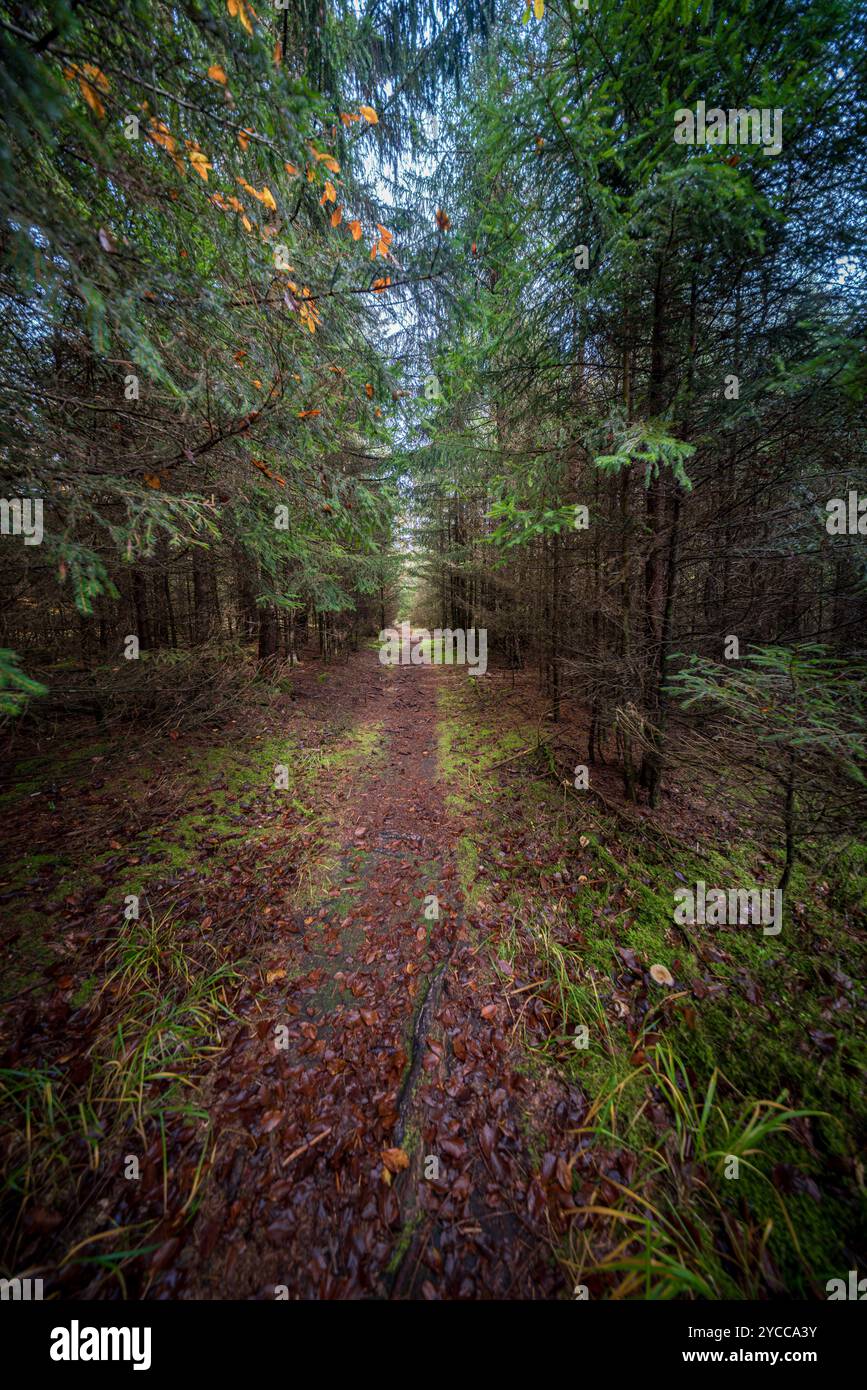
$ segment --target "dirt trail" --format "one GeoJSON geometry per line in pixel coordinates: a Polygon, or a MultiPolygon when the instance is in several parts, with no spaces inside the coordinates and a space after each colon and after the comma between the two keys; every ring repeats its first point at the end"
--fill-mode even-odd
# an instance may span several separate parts
{"type": "MultiPolygon", "coordinates": [[[[529,1121],[545,1130],[577,1122],[567,1100],[541,1102],[533,1080],[513,1069],[520,1060],[488,954],[464,916],[455,855],[460,826],[446,812],[443,785],[436,780],[436,698],[440,681],[456,678],[442,669],[396,668],[384,674],[381,697],[365,711],[385,732],[375,775],[349,774],[339,832],[339,862],[317,908],[293,913],[285,931],[274,931],[266,952],[271,982],[249,1017],[255,1029],[239,1028],[208,1099],[219,1138],[218,1157],[188,1247],[178,1252],[177,1267],[163,1276],[168,1294],[210,1298],[273,1297],[275,1287],[291,1298],[424,1297],[551,1297],[563,1292],[563,1276],[551,1256],[547,1197],[524,1137],[529,1121]]],[[[563,1173],[562,1191],[571,1190],[571,1175],[563,1173]]]]}

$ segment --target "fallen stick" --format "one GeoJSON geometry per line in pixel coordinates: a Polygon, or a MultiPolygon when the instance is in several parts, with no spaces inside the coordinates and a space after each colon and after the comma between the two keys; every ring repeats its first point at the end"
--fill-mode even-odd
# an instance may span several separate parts
{"type": "Polygon", "coordinates": [[[317,1144],[329,1134],[332,1132],[332,1125],[315,1137],[298,1148],[283,1160],[282,1166],[286,1166],[292,1161],[317,1144]]]}
{"type": "Polygon", "coordinates": [[[495,769],[508,764],[522,757],[538,751],[542,748],[550,746],[547,741],[535,744],[491,765],[483,769],[485,775],[495,769]]]}

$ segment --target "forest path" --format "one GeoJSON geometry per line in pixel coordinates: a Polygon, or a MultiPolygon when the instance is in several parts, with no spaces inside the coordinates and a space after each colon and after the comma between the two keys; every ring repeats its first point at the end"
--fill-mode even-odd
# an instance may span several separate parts
{"type": "Polygon", "coordinates": [[[322,795],[344,801],[333,834],[334,856],[317,906],[292,912],[285,931],[274,929],[261,962],[268,983],[257,1004],[262,1012],[253,1032],[240,1028],[220,1066],[208,1105],[220,1139],[218,1155],[193,1232],[197,1252],[186,1251],[187,1296],[323,1298],[386,1297],[552,1297],[563,1292],[564,1276],[553,1260],[538,1169],[526,1138],[535,1085],[525,1074],[488,956],[464,916],[456,856],[461,823],[447,811],[436,759],[438,691],[457,674],[441,668],[396,667],[382,673],[378,695],[365,708],[365,718],[383,730],[375,768],[323,771],[322,795]]]}

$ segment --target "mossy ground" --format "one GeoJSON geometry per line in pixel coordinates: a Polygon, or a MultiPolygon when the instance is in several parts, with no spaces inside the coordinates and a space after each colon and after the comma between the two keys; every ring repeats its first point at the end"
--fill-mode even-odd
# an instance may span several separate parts
{"type": "MultiPolygon", "coordinates": [[[[119,808],[127,823],[115,833],[124,840],[103,849],[79,843],[71,836],[56,849],[27,850],[7,867],[3,882],[7,891],[35,892],[48,912],[59,908],[68,897],[87,893],[96,907],[101,887],[120,895],[146,893],[172,872],[190,867],[205,857],[210,868],[233,855],[236,839],[261,841],[264,848],[283,831],[276,813],[290,809],[307,836],[315,836],[327,817],[317,798],[317,780],[326,774],[361,763],[372,755],[381,740],[381,725],[372,724],[346,730],[325,749],[308,750],[288,737],[250,740],[195,750],[167,777],[164,770],[159,775],[146,763],[125,765],[106,776],[103,788],[105,804],[119,808]],[[149,805],[153,781],[165,788],[173,813],[149,805]],[[287,769],[287,786],[275,787],[275,769],[279,764],[287,769]],[[128,823],[138,812],[144,823],[138,830],[128,823]],[[249,821],[252,810],[260,813],[259,823],[249,821]]],[[[25,780],[8,794],[11,815],[34,791],[50,798],[45,779],[64,784],[66,797],[74,797],[92,771],[94,748],[106,749],[101,743],[74,751],[67,766],[56,759],[32,759],[12,770],[13,779],[20,769],[25,780]]],[[[36,914],[28,913],[28,926],[36,926],[36,914]]]]}
{"type": "MultiPolygon", "coordinates": [[[[687,845],[643,822],[640,834],[554,778],[534,724],[493,703],[475,680],[448,672],[439,688],[438,769],[449,814],[461,823],[455,866],[480,974],[509,985],[509,968],[538,982],[533,995],[545,1000],[547,1036],[526,1035],[523,1069],[543,1082],[552,1071],[585,1094],[592,1119],[581,1141],[631,1156],[630,1185],[665,1212],[686,1212],[696,1233],[665,1244],[659,1223],[648,1223],[656,1260],[673,1252],[689,1266],[682,1290],[711,1288],[712,1296],[809,1295],[857,1264],[865,1229],[863,1151],[865,1133],[863,991],[867,960],[863,921],[865,849],[854,845],[830,861],[800,862],[788,893],[782,934],[764,937],[759,927],[682,928],[674,921],[673,894],[681,884],[768,886],[780,868],[773,846],[700,834],[687,845]],[[734,1182],[724,1178],[718,1157],[736,1145],[754,1101],[776,1102],[812,1115],[763,1139],[734,1182]],[[667,1055],[685,1106],[662,1133],[649,1111],[672,1096],[664,1088],[667,1055]],[[674,979],[671,989],[651,982],[650,965],[664,966],[674,979]],[[718,1086],[704,1134],[698,1121],[710,1085],[718,1086]],[[587,1028],[589,1046],[575,1047],[576,1027],[587,1028]],[[731,1255],[732,1232],[743,1236],[743,1250],[731,1255]],[[773,1274],[762,1263],[766,1243],[773,1274]],[[702,1170],[704,1189],[689,1174],[702,1170]]],[[[338,887],[342,868],[364,877],[370,852],[347,842],[343,772],[358,791],[384,743],[382,723],[351,720],[338,708],[312,748],[293,735],[257,734],[127,758],[103,740],[20,763],[5,809],[14,816],[36,807],[40,834],[23,840],[3,879],[18,929],[4,993],[55,988],[45,974],[70,915],[102,917],[134,893],[150,908],[219,877],[225,890],[238,855],[245,854],[245,875],[266,888],[278,868],[293,911],[328,900],[338,920],[350,910],[351,893],[338,887]],[[276,765],[287,768],[286,786],[274,786],[276,765]]],[[[82,1010],[104,982],[98,963],[83,950],[70,1007],[82,1010]]],[[[541,1163],[546,1139],[528,1113],[525,1128],[530,1156],[541,1163]]],[[[417,885],[436,881],[437,864],[419,864],[417,885]]],[[[322,1009],[352,1000],[323,986],[322,1009]]],[[[360,940],[358,927],[347,927],[341,948],[352,952],[360,940]]],[[[419,922],[425,922],[422,888],[412,892],[419,922]]],[[[299,968],[289,949],[282,957],[287,979],[299,968]]],[[[572,1268],[584,1258],[572,1248],[559,1252],[572,1268]]],[[[429,980],[408,1024],[408,1046],[429,980]]],[[[189,906],[181,930],[198,920],[189,906]]],[[[413,1240],[409,1224],[400,1250],[413,1240]]],[[[417,1145],[408,1129],[407,1153],[417,1145]]]]}
{"type": "MultiPolygon", "coordinates": [[[[754,1100],[816,1112],[789,1133],[770,1134],[752,1168],[742,1163],[737,1182],[726,1180],[717,1164],[715,1197],[706,1210],[709,1224],[724,1214],[749,1226],[757,1252],[765,1235],[780,1285],[789,1297],[807,1296],[850,1267],[867,1229],[863,1161],[867,1108],[863,1082],[867,1064],[862,985],[867,975],[867,944],[857,908],[863,897],[864,848],[851,849],[831,870],[800,863],[788,891],[782,934],[764,936],[759,925],[679,928],[673,919],[674,893],[679,885],[773,886],[780,862],[772,847],[743,840],[724,843],[698,840],[691,851],[652,831],[632,836],[589,797],[583,804],[555,782],[541,759],[522,758],[520,777],[499,775],[494,766],[535,742],[535,728],[490,716],[455,682],[441,692],[440,766],[452,811],[473,814],[460,843],[460,869],[468,910],[489,902],[492,886],[508,911],[490,942],[492,954],[512,961],[518,953],[517,918],[547,968],[558,1021],[541,1059],[581,1086],[589,1099],[617,1095],[604,1117],[636,1155],[639,1175],[658,1170],[662,1145],[643,1114],[654,1089],[636,1062],[664,1042],[697,1097],[703,1097],[715,1072],[721,1073],[707,1143],[725,1150],[754,1100]],[[614,996],[628,993],[621,950],[632,951],[643,966],[665,965],[676,982],[670,990],[650,983],[638,1037],[635,1016],[619,1018],[614,996]],[[584,1024],[592,1041],[585,1050],[573,1046],[575,1027],[584,1024]],[[517,833],[522,853],[502,850],[517,833]]],[[[718,1236],[708,1228],[695,1258],[725,1297],[755,1293],[731,1275],[731,1262],[720,1257],[718,1236]]],[[[657,1172],[654,1185],[676,1191],[678,1183],[657,1172]]]]}
{"type": "MultiPolygon", "coordinates": [[[[244,900],[255,921],[257,884],[263,910],[300,911],[329,890],[338,867],[344,776],[357,788],[374,765],[382,739],[382,723],[354,720],[336,706],[333,719],[318,721],[313,748],[294,732],[286,735],[229,732],[224,742],[196,741],[132,757],[123,741],[80,744],[7,767],[6,816],[30,832],[13,837],[2,888],[13,906],[3,993],[9,1007],[48,1007],[57,994],[58,969],[70,971],[61,984],[79,1029],[104,990],[115,999],[118,950],[141,972],[141,988],[123,984],[126,1012],[96,1036],[72,1079],[64,1067],[26,1056],[0,1078],[2,1126],[11,1151],[28,1157],[12,1166],[4,1199],[8,1211],[27,1197],[32,1175],[60,1206],[68,1195],[63,1184],[76,1179],[82,1125],[104,1135],[101,1163],[111,1162],[109,1136],[135,1125],[167,1124],[174,1114],[198,1127],[209,1122],[198,1101],[198,1082],[223,1041],[218,1020],[229,1016],[232,992],[246,979],[254,988],[261,972],[246,954],[251,937],[234,932],[234,870],[243,865],[244,900]],[[163,1065],[156,1053],[167,1045],[183,1078],[179,1102],[168,1095],[165,1080],[155,1082],[156,1096],[136,1080],[119,1096],[107,1093],[99,1066],[114,1078],[114,1036],[135,1040],[141,1078],[163,1065]],[[160,983],[169,958],[178,965],[177,1006],[163,1027],[152,1024],[173,1002],[160,983]],[[140,897],[140,918],[126,921],[123,908],[128,895],[140,897]],[[65,1144],[70,1160],[51,1166],[65,1144]]],[[[252,956],[267,947],[271,935],[254,932],[252,956]]],[[[360,929],[346,928],[346,949],[358,944],[360,929]]],[[[291,979],[296,965],[286,951],[283,979],[291,979]]]]}

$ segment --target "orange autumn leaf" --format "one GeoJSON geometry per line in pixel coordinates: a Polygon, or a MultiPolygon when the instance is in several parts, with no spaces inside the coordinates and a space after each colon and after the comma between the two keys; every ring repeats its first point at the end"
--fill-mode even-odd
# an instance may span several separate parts
{"type": "Polygon", "coordinates": [[[171,135],[166,124],[151,117],[149,123],[149,137],[158,145],[166,149],[170,153],[174,153],[177,144],[171,135]]]}
{"type": "Polygon", "coordinates": [[[398,1174],[399,1172],[408,1168],[410,1160],[406,1152],[402,1148],[396,1147],[381,1151],[381,1158],[383,1163],[388,1171],[393,1174],[398,1174]]]}
{"type": "Polygon", "coordinates": [[[105,94],[109,91],[109,81],[97,66],[86,62],[80,67],[76,64],[72,64],[63,69],[63,75],[69,80],[78,80],[80,91],[86,103],[100,119],[105,118],[105,109],[97,92],[105,94]]]}
{"type": "Polygon", "coordinates": [[[284,166],[288,174],[292,177],[298,176],[299,172],[298,168],[289,162],[285,162],[284,166]]]}
{"type": "Polygon", "coordinates": [[[80,82],[80,88],[83,96],[87,104],[94,112],[101,119],[105,117],[105,108],[96,93],[95,89],[88,83],[83,78],[80,82]]]}
{"type": "Polygon", "coordinates": [[[344,126],[348,126],[352,123],[360,120],[360,116],[357,114],[340,112],[340,117],[344,126]]]}
{"type": "Polygon", "coordinates": [[[375,279],[372,286],[373,292],[381,293],[386,288],[391,285],[391,277],[387,275],[387,277],[375,279]]]}
{"type": "Polygon", "coordinates": [[[333,228],[337,227],[340,223],[342,219],[342,207],[338,206],[333,212],[330,219],[330,223],[333,228]]]}
{"type": "Polygon", "coordinates": [[[302,419],[318,416],[322,413],[320,409],[308,409],[298,412],[297,418],[302,419]]]}
{"type": "Polygon", "coordinates": [[[329,179],[327,180],[325,186],[322,196],[320,199],[320,204],[326,203],[327,201],[336,202],[336,189],[329,179]]]}
{"type": "MultiPolygon", "coordinates": [[[[299,315],[311,333],[315,333],[317,324],[321,319],[316,309],[314,297],[308,287],[303,286],[301,292],[298,308],[299,315]]],[[[294,285],[292,288],[298,289],[294,285]]]]}
{"type": "Polygon", "coordinates": [[[248,33],[252,35],[253,29],[250,14],[254,14],[252,7],[247,4],[245,0],[227,0],[227,9],[230,16],[238,18],[248,33]]]}
{"type": "Polygon", "coordinates": [[[261,390],[263,385],[259,379],[253,379],[252,384],[256,389],[261,390]]]}
{"type": "Polygon", "coordinates": [[[365,383],[365,391],[368,398],[372,398],[374,393],[374,389],[371,383],[365,383]]]}
{"type": "Polygon", "coordinates": [[[108,93],[110,86],[108,79],[100,69],[94,65],[86,62],[81,70],[87,79],[104,94],[108,93]]]}
{"type": "Polygon", "coordinates": [[[263,461],[252,459],[252,464],[271,480],[275,481],[281,486],[286,486],[285,480],[279,475],[273,472],[263,461]]]}
{"type": "Polygon", "coordinates": [[[384,258],[388,258],[390,244],[393,239],[393,234],[380,224],[377,224],[380,236],[374,243],[371,249],[370,257],[371,261],[379,255],[384,258]]]}
{"type": "Polygon", "coordinates": [[[248,128],[244,128],[238,132],[238,141],[240,148],[244,151],[246,151],[250,142],[250,137],[254,132],[248,128]]]}
{"type": "Polygon", "coordinates": [[[340,173],[340,167],[338,161],[331,155],[326,152],[319,152],[311,142],[308,147],[315,160],[322,163],[326,169],[335,174],[340,173]]]}
{"type": "Polygon", "coordinates": [[[347,224],[354,240],[357,241],[362,237],[362,227],[360,221],[354,220],[347,224]]]}
{"type": "Polygon", "coordinates": [[[151,473],[145,473],[143,476],[143,481],[149,488],[157,490],[161,489],[161,482],[159,476],[151,473]]]}
{"type": "Polygon", "coordinates": [[[447,213],[441,209],[438,209],[435,215],[435,219],[438,227],[441,231],[447,231],[451,225],[451,220],[447,213]]]}
{"type": "Polygon", "coordinates": [[[149,130],[145,133],[151,140],[169,153],[180,175],[185,177],[187,171],[177,150],[177,143],[175,139],[170,133],[166,124],[151,117],[149,121],[149,130]]]}
{"type": "Polygon", "coordinates": [[[374,124],[378,123],[378,116],[376,112],[372,107],[365,105],[359,105],[359,112],[369,124],[374,124]]]}
{"type": "Polygon", "coordinates": [[[208,68],[207,76],[213,81],[225,86],[227,82],[227,76],[223,68],[220,65],[214,64],[208,68]]]}
{"type": "Polygon", "coordinates": [[[213,166],[208,160],[206,155],[200,149],[196,143],[188,140],[186,144],[188,151],[188,157],[194,169],[204,181],[208,182],[208,172],[213,166]]]}
{"type": "Polygon", "coordinates": [[[240,186],[252,196],[275,212],[277,211],[276,204],[270,191],[267,186],[263,186],[261,192],[239,176],[235,177],[240,186]]]}
{"type": "Polygon", "coordinates": [[[283,51],[282,42],[278,40],[275,45],[273,53],[273,59],[274,65],[278,67],[282,65],[283,51]]]}
{"type": "Polygon", "coordinates": [[[105,117],[105,109],[94,87],[84,79],[80,79],[80,88],[85,101],[100,119],[105,117]]]}

